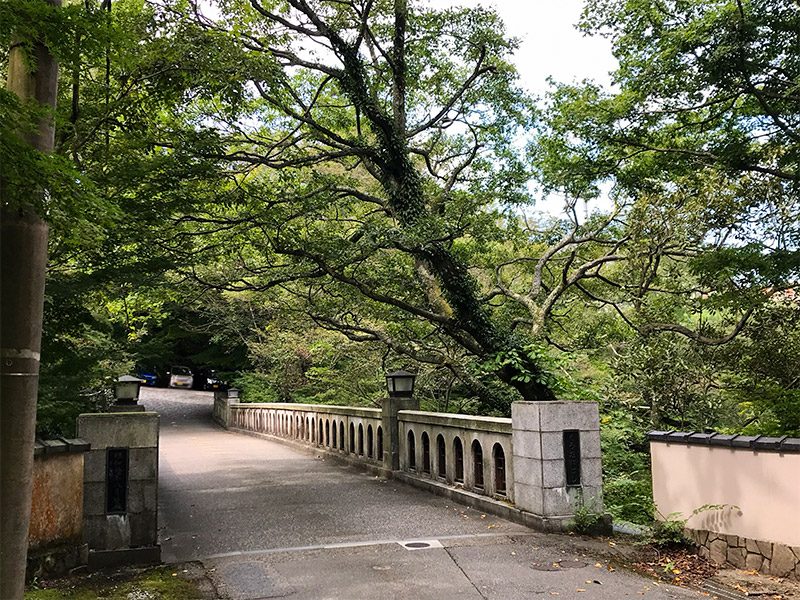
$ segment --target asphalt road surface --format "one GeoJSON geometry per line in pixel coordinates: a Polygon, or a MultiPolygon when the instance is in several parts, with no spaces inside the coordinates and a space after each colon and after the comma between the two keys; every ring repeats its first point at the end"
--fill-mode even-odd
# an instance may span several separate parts
{"type": "Polygon", "coordinates": [[[308,599],[420,599],[443,600],[559,598],[565,600],[649,598],[658,600],[696,598],[698,593],[656,583],[620,568],[611,571],[606,561],[587,554],[579,541],[565,536],[547,535],[392,481],[388,481],[274,441],[225,431],[211,420],[212,393],[145,388],[141,395],[143,405],[160,413],[159,535],[165,562],[202,561],[222,596],[236,600],[275,598],[308,599]]]}

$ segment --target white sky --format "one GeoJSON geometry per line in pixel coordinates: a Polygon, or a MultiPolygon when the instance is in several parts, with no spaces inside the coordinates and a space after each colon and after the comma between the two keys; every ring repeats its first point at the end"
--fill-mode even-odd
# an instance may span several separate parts
{"type": "Polygon", "coordinates": [[[516,64],[526,87],[536,94],[543,94],[547,87],[546,78],[551,75],[555,80],[567,83],[589,78],[605,85],[611,81],[607,74],[616,67],[616,60],[612,55],[609,41],[599,37],[584,37],[574,26],[578,21],[582,11],[584,0],[429,0],[425,3],[438,7],[455,6],[474,6],[481,5],[494,7],[503,19],[509,34],[522,40],[522,45],[516,56],[516,64]]]}
{"type": "MultiPolygon", "coordinates": [[[[494,7],[502,18],[509,34],[522,40],[521,46],[516,55],[515,63],[520,74],[523,86],[536,95],[543,96],[548,89],[547,78],[552,77],[555,81],[567,83],[590,79],[605,86],[610,86],[609,72],[616,68],[617,62],[611,51],[611,45],[606,39],[598,37],[587,37],[575,28],[583,9],[584,0],[427,0],[426,4],[436,7],[484,5],[494,7]]],[[[535,210],[555,215],[560,214],[564,203],[563,197],[553,195],[537,200],[535,210]]],[[[606,198],[589,203],[589,210],[596,208],[609,209],[611,204],[606,198]]]]}

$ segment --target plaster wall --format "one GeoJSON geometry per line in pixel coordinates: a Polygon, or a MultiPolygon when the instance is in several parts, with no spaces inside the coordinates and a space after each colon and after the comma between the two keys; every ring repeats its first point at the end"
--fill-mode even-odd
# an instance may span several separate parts
{"type": "Polygon", "coordinates": [[[654,500],[659,511],[664,516],[679,512],[686,519],[694,510],[709,504],[724,504],[726,509],[705,511],[689,518],[687,528],[702,530],[793,546],[800,546],[800,512],[798,505],[800,494],[800,454],[755,451],[751,449],[745,449],[651,442],[651,453],[654,500]]]}
{"type": "Polygon", "coordinates": [[[54,543],[81,543],[83,531],[83,479],[84,457],[83,453],[64,453],[60,454],[35,456],[34,464],[32,505],[29,535],[29,550],[36,550],[54,543]]]}

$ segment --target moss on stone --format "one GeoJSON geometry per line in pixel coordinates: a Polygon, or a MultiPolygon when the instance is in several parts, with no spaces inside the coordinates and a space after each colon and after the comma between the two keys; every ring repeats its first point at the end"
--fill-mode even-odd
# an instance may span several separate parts
{"type": "Polygon", "coordinates": [[[127,577],[94,575],[59,580],[47,584],[58,586],[45,589],[28,589],[25,593],[24,600],[198,600],[204,597],[196,584],[181,577],[182,572],[168,567],[159,567],[145,571],[133,572],[127,577]]]}

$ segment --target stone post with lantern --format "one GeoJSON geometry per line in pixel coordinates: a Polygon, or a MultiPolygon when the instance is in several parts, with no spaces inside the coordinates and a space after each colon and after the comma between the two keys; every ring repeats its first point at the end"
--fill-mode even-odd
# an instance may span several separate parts
{"type": "Polygon", "coordinates": [[[99,568],[124,564],[144,564],[160,562],[160,548],[157,538],[159,416],[156,412],[148,412],[138,402],[141,378],[126,375],[118,378],[114,387],[116,402],[106,413],[86,413],[77,417],[77,432],[80,437],[90,443],[90,450],[84,455],[83,476],[83,537],[89,548],[88,562],[90,567],[99,568]]]}
{"type": "Polygon", "coordinates": [[[142,380],[137,377],[126,375],[118,378],[114,387],[116,403],[109,408],[109,412],[142,412],[145,410],[144,406],[138,404],[139,392],[142,380]]]}
{"type": "Polygon", "coordinates": [[[398,422],[398,412],[402,410],[419,410],[420,406],[419,400],[413,397],[415,379],[416,375],[407,371],[400,370],[386,375],[388,397],[382,400],[382,427],[384,439],[383,446],[383,464],[385,469],[396,470],[400,469],[400,446],[398,422]]]}

